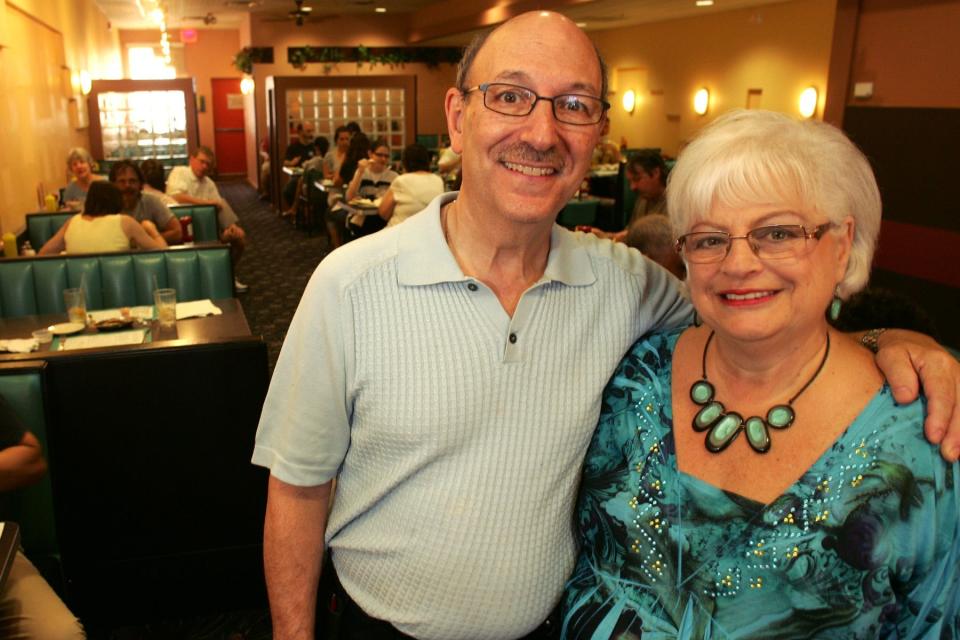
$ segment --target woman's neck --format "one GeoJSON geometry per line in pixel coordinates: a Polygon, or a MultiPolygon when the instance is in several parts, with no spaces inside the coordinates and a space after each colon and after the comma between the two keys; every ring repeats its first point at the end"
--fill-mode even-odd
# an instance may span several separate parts
{"type": "Polygon", "coordinates": [[[734,339],[716,332],[706,355],[708,379],[723,388],[728,394],[748,400],[794,393],[796,387],[811,376],[823,358],[828,328],[825,323],[805,332],[800,336],[783,337],[779,335],[767,340],[747,341],[734,339]]]}

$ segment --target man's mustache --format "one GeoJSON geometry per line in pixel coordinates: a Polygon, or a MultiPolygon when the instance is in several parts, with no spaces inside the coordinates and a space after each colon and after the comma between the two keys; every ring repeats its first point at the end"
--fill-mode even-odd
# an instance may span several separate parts
{"type": "Polygon", "coordinates": [[[545,165],[560,170],[564,168],[564,162],[562,157],[554,147],[541,151],[524,142],[516,142],[500,150],[497,157],[498,161],[525,164],[535,164],[541,166],[545,165]]]}

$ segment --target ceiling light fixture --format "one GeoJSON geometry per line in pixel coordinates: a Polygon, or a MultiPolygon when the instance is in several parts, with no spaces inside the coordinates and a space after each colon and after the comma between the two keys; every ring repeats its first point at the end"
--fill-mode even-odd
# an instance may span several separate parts
{"type": "Polygon", "coordinates": [[[387,11],[388,10],[384,7],[376,7],[375,10],[375,12],[380,13],[386,13],[387,11]]]}
{"type": "Polygon", "coordinates": [[[696,0],[696,3],[695,3],[697,7],[706,7],[713,6],[714,4],[714,0],[696,0]]]}

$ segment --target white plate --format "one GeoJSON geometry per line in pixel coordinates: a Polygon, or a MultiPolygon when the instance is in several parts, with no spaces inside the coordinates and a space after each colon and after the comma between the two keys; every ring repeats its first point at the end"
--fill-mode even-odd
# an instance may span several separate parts
{"type": "Polygon", "coordinates": [[[54,335],[70,335],[81,331],[85,328],[85,324],[74,322],[64,322],[66,323],[61,323],[50,326],[49,329],[54,335]]]}

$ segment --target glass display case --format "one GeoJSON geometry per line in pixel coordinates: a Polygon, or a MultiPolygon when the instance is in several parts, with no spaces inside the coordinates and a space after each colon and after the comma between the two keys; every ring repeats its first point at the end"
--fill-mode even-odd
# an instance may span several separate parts
{"type": "Polygon", "coordinates": [[[91,152],[95,158],[108,164],[121,159],[140,160],[154,158],[169,166],[186,163],[189,154],[198,144],[196,102],[191,78],[170,80],[107,80],[94,82],[89,98],[91,137],[91,152]]]}

